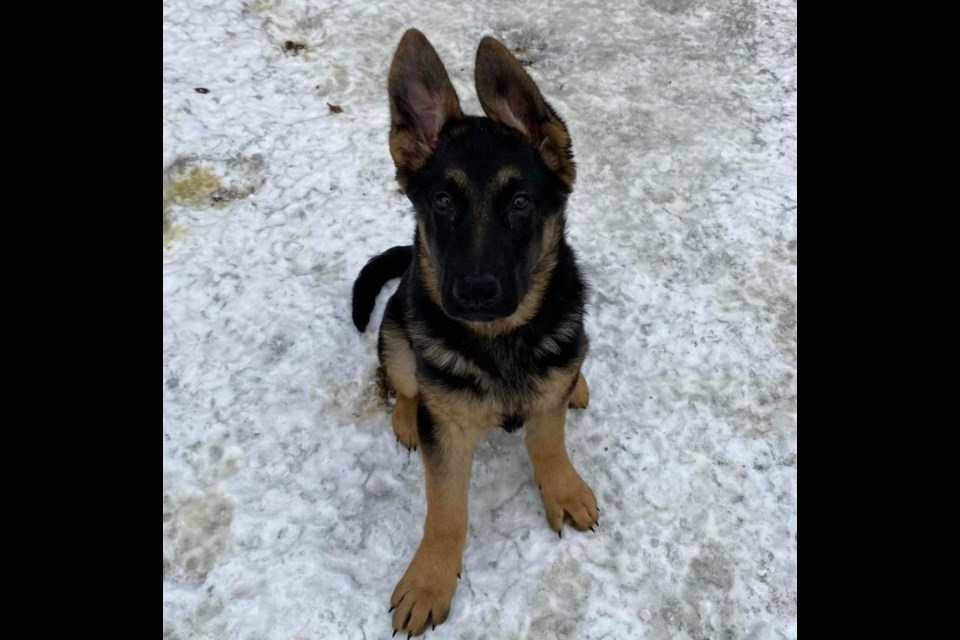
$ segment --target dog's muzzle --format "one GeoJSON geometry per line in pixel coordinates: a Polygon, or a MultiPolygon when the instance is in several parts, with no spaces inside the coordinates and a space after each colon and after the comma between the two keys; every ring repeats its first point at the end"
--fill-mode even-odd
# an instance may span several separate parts
{"type": "Polygon", "coordinates": [[[498,279],[490,274],[464,276],[455,281],[452,293],[457,303],[465,309],[480,312],[492,307],[500,300],[502,293],[502,288],[498,279]]]}

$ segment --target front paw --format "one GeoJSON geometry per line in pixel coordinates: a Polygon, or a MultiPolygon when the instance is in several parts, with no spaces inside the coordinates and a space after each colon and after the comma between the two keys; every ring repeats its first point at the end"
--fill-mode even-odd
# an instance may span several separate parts
{"type": "Polygon", "coordinates": [[[424,632],[428,625],[435,626],[445,621],[449,614],[451,600],[456,589],[460,568],[460,556],[453,557],[443,549],[443,545],[430,545],[422,544],[394,591],[390,601],[393,614],[392,624],[395,636],[398,631],[416,636],[424,632]]]}
{"type": "Polygon", "coordinates": [[[548,522],[551,528],[559,534],[565,521],[571,522],[576,529],[583,530],[591,529],[597,524],[599,515],[596,499],[592,490],[571,466],[565,471],[540,480],[540,491],[548,522]]]}

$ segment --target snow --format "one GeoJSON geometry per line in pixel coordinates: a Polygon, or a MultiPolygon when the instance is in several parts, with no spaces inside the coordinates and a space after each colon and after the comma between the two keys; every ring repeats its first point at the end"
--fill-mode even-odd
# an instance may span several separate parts
{"type": "MultiPolygon", "coordinates": [[[[589,409],[569,414],[568,441],[574,463],[597,495],[603,517],[597,533],[567,532],[561,541],[547,526],[520,434],[494,432],[477,450],[464,569],[449,620],[428,635],[435,638],[604,638],[772,640],[797,637],[797,11],[795,2],[678,0],[455,3],[365,0],[312,3],[290,0],[164,1],[163,22],[163,614],[164,638],[307,639],[389,637],[388,598],[419,541],[425,509],[421,460],[397,447],[375,384],[375,328],[359,335],[349,320],[351,282],[367,258],[413,237],[410,205],[397,191],[387,145],[386,71],[400,35],[411,25],[423,30],[444,60],[467,113],[481,114],[472,86],[473,57],[481,36],[494,35],[530,63],[529,71],[570,129],[580,172],[568,210],[570,239],[593,286],[587,328],[593,343],[584,371],[592,389],[589,409]]],[[[393,283],[380,296],[372,325],[376,327],[393,283]]]]}

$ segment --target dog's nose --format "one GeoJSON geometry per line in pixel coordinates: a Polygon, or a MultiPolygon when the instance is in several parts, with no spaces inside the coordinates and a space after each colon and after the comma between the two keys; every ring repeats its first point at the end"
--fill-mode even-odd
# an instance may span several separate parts
{"type": "Polygon", "coordinates": [[[491,307],[500,299],[502,291],[499,280],[492,275],[485,274],[474,276],[465,276],[459,279],[454,283],[453,292],[454,296],[459,303],[467,307],[482,309],[491,307]]]}

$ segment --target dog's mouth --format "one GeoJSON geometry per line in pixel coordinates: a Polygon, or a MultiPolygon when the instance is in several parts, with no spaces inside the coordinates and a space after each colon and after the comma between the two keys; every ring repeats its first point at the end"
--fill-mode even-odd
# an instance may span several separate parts
{"type": "Polygon", "coordinates": [[[490,322],[511,316],[517,310],[517,302],[511,294],[510,300],[504,300],[497,304],[485,307],[477,305],[465,305],[452,298],[443,297],[442,308],[446,315],[457,320],[471,322],[490,322]]]}
{"type": "Polygon", "coordinates": [[[456,319],[472,322],[487,322],[499,319],[507,316],[510,314],[499,314],[477,311],[469,311],[447,314],[456,319]]]}

